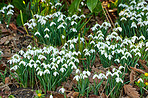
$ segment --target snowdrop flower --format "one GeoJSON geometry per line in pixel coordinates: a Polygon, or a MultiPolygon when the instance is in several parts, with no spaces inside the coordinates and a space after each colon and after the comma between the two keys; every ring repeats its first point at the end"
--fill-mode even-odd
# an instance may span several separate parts
{"type": "Polygon", "coordinates": [[[120,63],[120,60],[119,59],[115,59],[114,61],[120,63]]]}
{"type": "Polygon", "coordinates": [[[65,91],[64,87],[62,87],[59,91],[59,92],[64,93],[65,91]]]}
{"type": "Polygon", "coordinates": [[[51,93],[50,98],[53,98],[52,94],[51,93]]]}
{"type": "Polygon", "coordinates": [[[121,78],[117,77],[116,80],[117,83],[121,82],[122,84],[123,82],[123,80],[121,78]]]}
{"type": "Polygon", "coordinates": [[[0,10],[0,12],[5,13],[4,10],[0,10]]]}
{"type": "Polygon", "coordinates": [[[50,26],[55,25],[57,24],[55,22],[51,22],[50,25],[50,26]]]}
{"type": "Polygon", "coordinates": [[[72,21],[71,23],[72,27],[74,24],[78,24],[74,21],[72,21]]]}
{"type": "Polygon", "coordinates": [[[9,11],[8,10],[7,15],[13,15],[13,12],[9,11]]]}
{"type": "Polygon", "coordinates": [[[78,19],[79,17],[75,14],[71,17],[75,19],[74,20],[78,19]]]}
{"type": "Polygon", "coordinates": [[[102,73],[100,73],[98,77],[98,79],[102,79],[103,78],[107,79],[106,75],[105,75],[102,73]]]}
{"type": "Polygon", "coordinates": [[[78,31],[74,28],[69,29],[74,32],[76,32],[78,31]]]}
{"type": "Polygon", "coordinates": [[[109,71],[106,72],[106,76],[107,78],[110,74],[112,77],[112,73],[109,71]]]}
{"type": "Polygon", "coordinates": [[[84,2],[81,2],[82,7],[84,4],[84,2]]]}
{"type": "Polygon", "coordinates": [[[49,35],[47,34],[43,37],[45,38],[49,38],[49,35]]]}
{"type": "Polygon", "coordinates": [[[14,8],[14,6],[10,4],[7,6],[7,9],[12,8],[14,8]]]}
{"type": "Polygon", "coordinates": [[[131,27],[131,28],[135,28],[133,27],[137,28],[137,26],[135,22],[132,22],[131,27]]]}
{"type": "Polygon", "coordinates": [[[43,76],[41,75],[45,73],[42,71],[38,71],[37,74],[38,75],[43,76]]]}
{"type": "Polygon", "coordinates": [[[22,55],[25,53],[23,52],[25,51],[21,50],[18,52],[22,55]]]}
{"type": "Polygon", "coordinates": [[[27,62],[22,61],[18,64],[21,65],[22,63],[25,67],[26,63],[27,62]]]}
{"type": "Polygon", "coordinates": [[[119,76],[118,72],[115,72],[111,75],[114,76],[116,75],[118,78],[119,76]]]}
{"type": "Polygon", "coordinates": [[[61,68],[60,70],[62,73],[67,70],[65,68],[61,68]]]}
{"type": "Polygon", "coordinates": [[[49,32],[50,31],[47,27],[46,29],[45,27],[44,32],[48,31],[49,32]]]}
{"type": "Polygon", "coordinates": [[[76,69],[76,72],[77,74],[81,72],[80,71],[79,69],[76,69]]]}
{"type": "Polygon", "coordinates": [[[76,75],[73,79],[74,81],[76,78],[76,81],[79,81],[80,77],[81,76],[76,75]]]}
{"type": "Polygon", "coordinates": [[[141,39],[145,40],[145,37],[143,35],[139,37],[139,41],[141,39]]]}
{"type": "Polygon", "coordinates": [[[119,20],[121,21],[125,20],[126,21],[128,20],[124,17],[123,17],[119,20]]]}
{"type": "Polygon", "coordinates": [[[60,3],[56,3],[55,6],[62,6],[62,4],[60,3]]]}
{"type": "Polygon", "coordinates": [[[108,58],[110,61],[113,56],[112,55],[108,55],[108,58]]]}
{"type": "Polygon", "coordinates": [[[40,33],[38,31],[33,35],[39,35],[40,37],[40,33]]]}
{"type": "Polygon", "coordinates": [[[127,57],[123,56],[122,55],[121,60],[124,59],[128,60],[127,59],[127,57]]]}
{"type": "Polygon", "coordinates": [[[53,74],[55,76],[59,75],[59,73],[55,71],[53,74]]]}
{"type": "Polygon", "coordinates": [[[42,73],[47,74],[45,73],[50,74],[50,71],[47,69],[42,73]]]}
{"type": "Polygon", "coordinates": [[[141,53],[139,52],[138,52],[134,55],[137,56],[137,54],[140,58],[141,57],[141,53]]]}
{"type": "Polygon", "coordinates": [[[121,67],[120,65],[119,70],[124,69],[126,68],[122,66],[121,67]]]}
{"type": "Polygon", "coordinates": [[[62,25],[64,24],[61,24],[57,27],[57,29],[64,28],[62,29],[66,28],[62,25]]]}
{"type": "Polygon", "coordinates": [[[112,72],[114,72],[118,69],[114,68],[113,67],[112,72]]]}
{"type": "Polygon", "coordinates": [[[16,71],[18,67],[18,65],[16,65],[11,68],[9,69],[12,70],[16,71]]]}
{"type": "Polygon", "coordinates": [[[79,17],[82,18],[82,17],[85,18],[87,17],[83,14],[79,17]]]}
{"type": "Polygon", "coordinates": [[[71,20],[71,17],[66,17],[67,20],[71,20]]]}
{"type": "Polygon", "coordinates": [[[96,73],[93,77],[93,79],[98,78],[99,78],[97,74],[96,73]]]}
{"type": "Polygon", "coordinates": [[[42,60],[40,59],[48,59],[43,55],[39,55],[38,58],[38,59],[42,60]]]}

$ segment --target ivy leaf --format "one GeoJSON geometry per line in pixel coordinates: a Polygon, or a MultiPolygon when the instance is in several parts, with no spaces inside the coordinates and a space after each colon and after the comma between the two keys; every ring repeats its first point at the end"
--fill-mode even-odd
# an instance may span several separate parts
{"type": "Polygon", "coordinates": [[[93,12],[93,10],[96,6],[98,2],[98,0],[87,0],[87,5],[90,11],[93,12]]]}

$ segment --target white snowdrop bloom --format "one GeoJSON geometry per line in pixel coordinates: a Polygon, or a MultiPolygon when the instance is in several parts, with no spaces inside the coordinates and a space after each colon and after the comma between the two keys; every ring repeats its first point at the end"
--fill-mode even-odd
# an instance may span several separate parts
{"type": "Polygon", "coordinates": [[[50,74],[50,71],[47,69],[42,73],[47,74],[45,73],[50,74]]]}
{"type": "Polygon", "coordinates": [[[61,22],[60,21],[64,22],[64,19],[62,18],[58,18],[57,22],[61,22]]]}
{"type": "Polygon", "coordinates": [[[77,69],[76,65],[72,65],[71,69],[77,69]]]}
{"type": "Polygon", "coordinates": [[[53,67],[52,65],[51,70],[55,69],[54,70],[58,69],[54,66],[53,67]]]}
{"type": "Polygon", "coordinates": [[[62,73],[67,70],[65,68],[61,68],[60,70],[62,73]]]}
{"type": "Polygon", "coordinates": [[[37,75],[41,76],[45,73],[43,71],[39,71],[38,70],[37,75]]]}
{"type": "Polygon", "coordinates": [[[75,14],[71,17],[75,19],[74,20],[78,19],[80,17],[75,14]]]}
{"type": "Polygon", "coordinates": [[[71,44],[70,47],[70,49],[74,49],[74,44],[71,44]]]}
{"type": "Polygon", "coordinates": [[[49,38],[49,35],[46,33],[47,34],[43,37],[45,38],[49,38]]]}
{"type": "Polygon", "coordinates": [[[4,10],[8,8],[4,6],[3,9],[4,10]]]}
{"type": "Polygon", "coordinates": [[[84,2],[81,2],[82,7],[84,4],[84,2]]]}
{"type": "Polygon", "coordinates": [[[85,18],[87,17],[83,14],[81,15],[80,16],[81,19],[82,17],[85,18]]]}
{"type": "Polygon", "coordinates": [[[16,71],[18,67],[18,65],[16,65],[11,68],[9,69],[12,70],[16,71]]]}
{"type": "Polygon", "coordinates": [[[140,27],[144,26],[144,22],[139,21],[137,24],[138,25],[140,25],[140,27]]]}
{"type": "Polygon", "coordinates": [[[137,26],[135,22],[132,22],[131,27],[132,28],[137,28],[137,26]]]}
{"type": "Polygon", "coordinates": [[[70,31],[77,32],[76,28],[71,28],[70,31]]]}
{"type": "Polygon", "coordinates": [[[62,35],[62,39],[66,38],[64,37],[66,36],[62,35]]]}
{"type": "Polygon", "coordinates": [[[109,71],[106,72],[106,76],[107,78],[110,74],[112,77],[112,73],[109,71]]]}
{"type": "MultiPolygon", "coordinates": [[[[81,9],[80,8],[77,10],[81,12],[81,9]]],[[[79,18],[80,18],[80,17],[79,16],[79,18]]]]}
{"type": "Polygon", "coordinates": [[[66,17],[67,20],[71,20],[71,17],[66,17]]]}
{"type": "Polygon", "coordinates": [[[44,32],[48,31],[49,32],[50,31],[47,27],[46,29],[45,27],[44,32]]]}
{"type": "Polygon", "coordinates": [[[89,43],[92,44],[96,45],[95,44],[95,42],[93,40],[89,43]]]}
{"type": "Polygon", "coordinates": [[[95,49],[92,49],[88,52],[92,53],[95,53],[95,49]]]}
{"type": "Polygon", "coordinates": [[[141,53],[139,52],[138,52],[134,55],[137,56],[137,54],[140,58],[141,57],[141,53]]]}
{"type": "Polygon", "coordinates": [[[27,48],[30,49],[32,48],[31,45],[28,45],[27,48]]]}
{"type": "Polygon", "coordinates": [[[92,55],[88,52],[87,52],[83,55],[88,56],[92,55]]]}
{"type": "Polygon", "coordinates": [[[33,35],[39,35],[40,37],[40,33],[38,31],[33,35]]]}
{"type": "Polygon", "coordinates": [[[14,6],[10,4],[7,6],[7,9],[12,8],[14,8],[14,6]]]}
{"type": "Polygon", "coordinates": [[[120,63],[120,60],[119,59],[115,59],[114,61],[120,63]]]}
{"type": "Polygon", "coordinates": [[[101,72],[98,76],[98,79],[103,79],[103,78],[107,79],[106,75],[105,75],[102,73],[101,72]]]}
{"type": "Polygon", "coordinates": [[[19,65],[23,64],[25,67],[26,63],[25,61],[24,61],[20,61],[19,65]]]}
{"type": "Polygon", "coordinates": [[[74,24],[78,24],[74,21],[72,21],[71,23],[72,27],[74,24]]]}
{"type": "Polygon", "coordinates": [[[114,72],[112,75],[112,76],[116,76],[119,77],[119,76],[118,72],[114,72]]]}
{"type": "Polygon", "coordinates": [[[148,47],[148,42],[146,42],[146,47],[148,47]]]}
{"type": "Polygon", "coordinates": [[[121,78],[117,77],[116,80],[117,83],[121,82],[122,84],[123,82],[123,80],[121,78]]]}
{"type": "Polygon", "coordinates": [[[128,57],[132,58],[132,56],[128,51],[127,53],[126,51],[125,56],[128,57]]]}
{"type": "Polygon", "coordinates": [[[88,76],[84,74],[82,76],[83,79],[88,78],[88,76]]]}
{"type": "Polygon", "coordinates": [[[13,12],[9,11],[8,10],[7,15],[13,15],[13,12]]]}
{"type": "Polygon", "coordinates": [[[95,74],[94,76],[93,74],[93,79],[98,78],[99,78],[97,74],[95,74]]]}
{"type": "Polygon", "coordinates": [[[87,71],[86,72],[86,73],[89,77],[91,74],[91,72],[87,71]]]}
{"type": "Polygon", "coordinates": [[[122,66],[121,67],[120,65],[119,70],[124,69],[126,68],[122,66]]]}
{"type": "Polygon", "coordinates": [[[139,81],[142,82],[144,81],[140,78],[139,78],[137,82],[139,81]]]}
{"type": "Polygon", "coordinates": [[[33,67],[34,65],[34,69],[35,68],[39,65],[35,63],[34,63],[33,67]]]}
{"type": "Polygon", "coordinates": [[[53,98],[52,94],[51,93],[50,98],[53,98]]]}
{"type": "Polygon", "coordinates": [[[115,68],[113,68],[112,71],[113,72],[117,71],[117,69],[115,68]]]}
{"type": "Polygon", "coordinates": [[[62,4],[60,3],[56,3],[55,6],[62,6],[62,4]]]}
{"type": "Polygon", "coordinates": [[[0,12],[5,13],[4,10],[0,10],[0,12]]]}
{"type": "Polygon", "coordinates": [[[128,20],[124,17],[123,17],[119,20],[121,21],[125,20],[126,21],[128,20]]]}
{"type": "Polygon", "coordinates": [[[119,70],[117,70],[117,73],[123,73],[119,70]]]}
{"type": "Polygon", "coordinates": [[[115,36],[119,35],[115,32],[112,32],[111,35],[117,35],[115,36]]]}
{"type": "Polygon", "coordinates": [[[108,55],[108,59],[111,60],[113,56],[112,55],[108,55]]]}
{"type": "Polygon", "coordinates": [[[55,76],[59,75],[59,73],[55,71],[53,74],[55,76]]]}
{"type": "Polygon", "coordinates": [[[80,70],[78,69],[76,69],[76,74],[80,73],[80,70]]]}
{"type": "Polygon", "coordinates": [[[66,28],[62,25],[64,24],[61,24],[57,27],[57,29],[64,28],[62,29],[66,28]]]}
{"type": "Polygon", "coordinates": [[[42,60],[40,59],[48,59],[43,55],[39,55],[38,58],[38,59],[42,60]]]}
{"type": "Polygon", "coordinates": [[[51,26],[56,25],[56,23],[55,22],[51,22],[50,25],[51,26]]]}
{"type": "Polygon", "coordinates": [[[41,23],[41,25],[45,25],[46,23],[46,19],[45,21],[44,17],[42,17],[37,21],[41,23]]]}
{"type": "Polygon", "coordinates": [[[122,61],[122,59],[126,59],[127,61],[127,57],[126,56],[122,56],[121,59],[122,61]]]}
{"type": "Polygon", "coordinates": [[[141,39],[145,40],[145,37],[143,35],[139,37],[139,41],[141,39]]]}
{"type": "Polygon", "coordinates": [[[81,76],[77,75],[72,79],[75,80],[76,78],[76,81],[79,81],[80,77],[81,76]]]}
{"type": "Polygon", "coordinates": [[[25,51],[21,50],[18,52],[22,55],[25,53],[23,52],[25,51]]]}

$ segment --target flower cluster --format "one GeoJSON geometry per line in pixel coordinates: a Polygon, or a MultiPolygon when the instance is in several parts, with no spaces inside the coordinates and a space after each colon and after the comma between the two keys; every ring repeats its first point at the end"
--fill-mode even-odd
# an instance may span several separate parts
{"type": "Polygon", "coordinates": [[[12,14],[13,16],[14,11],[11,9],[15,7],[14,6],[10,4],[8,5],[3,7],[0,11],[0,24],[5,23],[6,21],[7,25],[8,28],[10,21],[12,14]]]}
{"type": "MultiPolygon", "coordinates": [[[[34,47],[28,46],[28,49],[25,53],[23,50],[19,51],[19,54],[15,54],[8,62],[13,65],[11,68],[11,70],[15,70],[19,78],[18,80],[26,87],[28,85],[24,83],[26,83],[28,79],[26,81],[25,79],[30,77],[31,76],[30,82],[35,84],[35,80],[32,81],[32,79],[36,77],[40,80],[41,84],[44,88],[46,91],[46,89],[51,90],[55,90],[56,85],[59,85],[63,80],[64,82],[65,78],[69,76],[73,69],[77,69],[77,64],[78,66],[79,61],[76,56],[77,56],[78,53],[76,52],[72,52],[67,50],[63,50],[59,51],[58,49],[51,46],[47,47],[45,47],[42,49],[38,49],[34,47]],[[23,72],[25,73],[22,73],[23,72]]],[[[34,84],[31,85],[34,86],[34,84]]]]}
{"type": "Polygon", "coordinates": [[[85,15],[79,15],[81,16],[73,15],[72,17],[68,17],[65,15],[61,13],[63,12],[58,11],[54,13],[49,15],[44,16],[36,14],[35,13],[34,18],[29,20],[30,21],[26,23],[23,25],[27,25],[29,29],[31,29],[34,34],[34,36],[38,37],[38,40],[43,43],[45,44],[60,45],[62,44],[62,40],[66,40],[68,36],[68,40],[69,39],[73,37],[78,34],[78,33],[82,27],[83,27],[85,23],[83,22],[82,24],[81,22],[85,17],[85,15]]]}
{"type": "Polygon", "coordinates": [[[142,34],[146,37],[146,39],[148,38],[147,35],[146,31],[147,32],[148,30],[147,26],[148,24],[148,9],[147,2],[143,1],[145,0],[139,0],[137,3],[135,0],[131,0],[129,4],[130,5],[123,4],[119,4],[119,7],[121,7],[125,9],[119,13],[120,19],[120,23],[119,23],[122,28],[123,28],[122,37],[123,35],[126,36],[130,36],[130,37],[135,35],[135,33],[138,37],[139,36],[142,34]]]}

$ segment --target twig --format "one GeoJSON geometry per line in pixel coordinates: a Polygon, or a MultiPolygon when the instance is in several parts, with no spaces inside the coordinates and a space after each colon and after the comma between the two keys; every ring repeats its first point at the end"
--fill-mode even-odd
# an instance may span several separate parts
{"type": "Polygon", "coordinates": [[[142,87],[147,93],[148,91],[148,90],[143,87],[142,87]]]}
{"type": "MultiPolygon", "coordinates": [[[[106,17],[108,22],[110,22],[105,11],[104,10],[103,5],[101,4],[103,11],[106,17]]],[[[113,31],[112,25],[111,28],[113,31]]]]}
{"type": "Polygon", "coordinates": [[[115,26],[107,10],[105,6],[105,9],[111,22],[111,23],[115,29],[115,26]]]}
{"type": "Polygon", "coordinates": [[[108,95],[107,98],[108,98],[113,91],[117,85],[117,83],[108,95]]]}

